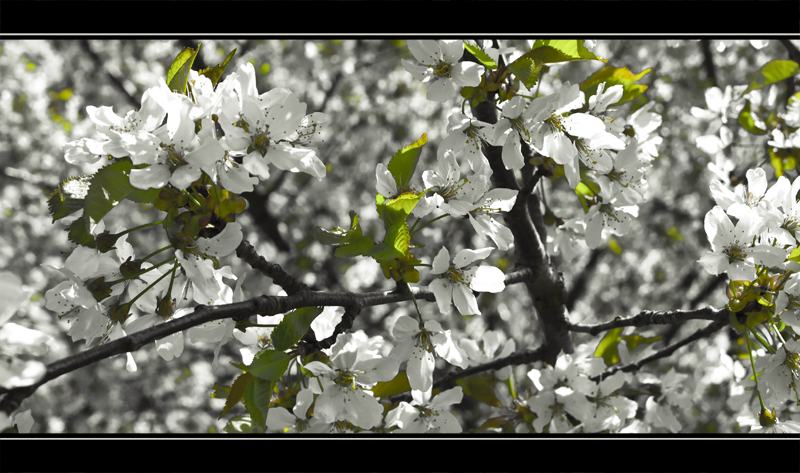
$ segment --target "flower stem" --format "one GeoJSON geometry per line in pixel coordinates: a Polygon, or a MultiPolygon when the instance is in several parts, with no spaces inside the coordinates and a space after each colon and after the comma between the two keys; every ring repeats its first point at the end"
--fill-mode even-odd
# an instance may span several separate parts
{"type": "Polygon", "coordinates": [[[410,238],[413,238],[414,235],[425,227],[436,221],[446,217],[450,217],[450,214],[444,214],[431,220],[425,223],[411,233],[410,234],[410,238]]]}
{"type": "Polygon", "coordinates": [[[143,262],[150,258],[151,257],[172,247],[173,246],[169,245],[157,250],[150,254],[145,257],[142,261],[143,262]]]}
{"type": "Polygon", "coordinates": [[[163,221],[159,221],[157,222],[153,222],[145,224],[129,229],[126,230],[115,235],[118,237],[120,237],[131,232],[144,228],[151,226],[162,224],[163,224],[163,221]]]}
{"type": "Polygon", "coordinates": [[[746,332],[746,339],[748,347],[748,354],[750,358],[751,364],[753,370],[756,389],[759,399],[762,411],[766,411],[760,391],[758,388],[758,375],[755,367],[752,353],[753,353],[750,342],[748,332],[748,328],[745,324],[746,332]]]}
{"type": "MultiPolygon", "coordinates": [[[[165,273],[155,281],[147,287],[128,303],[132,304],[131,305],[143,295],[158,283],[171,273],[174,274],[175,270],[181,265],[176,261],[173,269],[166,273],[165,273]]],[[[148,268],[149,270],[153,268],[148,268]]],[[[159,263],[162,264],[164,263],[159,263]]]]}
{"type": "Polygon", "coordinates": [[[109,285],[113,285],[132,279],[136,278],[165,264],[176,259],[174,256],[169,258],[138,273],[134,275],[130,276],[114,281],[108,283],[109,285]]]}
{"type": "Polygon", "coordinates": [[[408,290],[411,295],[412,301],[416,309],[418,318],[418,320],[422,325],[422,317],[418,305],[414,296],[414,294],[409,285],[405,280],[403,280],[408,290]]]}

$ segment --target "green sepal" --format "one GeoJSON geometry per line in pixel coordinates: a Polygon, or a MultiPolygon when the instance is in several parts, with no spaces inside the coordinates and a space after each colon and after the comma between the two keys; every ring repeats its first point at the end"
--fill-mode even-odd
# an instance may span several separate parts
{"type": "Polygon", "coordinates": [[[764,65],[757,71],[751,75],[749,86],[741,93],[744,95],[752,91],[766,86],[793,76],[800,72],[800,67],[796,62],[789,60],[773,60],[764,65]]]}
{"type": "Polygon", "coordinates": [[[768,147],[768,151],[770,158],[771,164],[775,170],[776,177],[779,177],[783,175],[785,171],[794,169],[796,166],[798,158],[800,154],[800,150],[797,148],[786,149],[786,148],[777,148],[768,147]]]}
{"type": "Polygon", "coordinates": [[[169,68],[166,80],[169,89],[180,94],[186,95],[186,86],[191,68],[194,60],[198,54],[201,42],[197,49],[187,48],[183,49],[176,57],[169,68]]]}
{"type": "MultiPolygon", "coordinates": [[[[241,373],[235,380],[233,384],[230,388],[225,387],[227,390],[226,402],[222,412],[218,418],[220,419],[229,411],[241,401],[249,384],[253,378],[253,375],[249,373],[241,373]]],[[[220,395],[224,394],[224,391],[217,389],[211,397],[220,397],[220,395]]]]}
{"type": "Polygon", "coordinates": [[[48,207],[54,222],[84,208],[86,195],[89,189],[91,176],[81,176],[77,177],[71,177],[63,181],[56,190],[53,191],[48,201],[48,207]]]}
{"type": "Polygon", "coordinates": [[[611,66],[606,66],[593,74],[580,86],[580,90],[584,92],[587,99],[596,94],[598,85],[605,82],[604,92],[614,85],[623,85],[623,94],[619,101],[611,105],[613,106],[622,104],[635,98],[647,90],[649,86],[645,84],[637,84],[635,82],[653,70],[649,68],[635,75],[628,68],[615,68],[611,66]]]}
{"type": "Polygon", "coordinates": [[[226,58],[222,64],[214,66],[211,66],[203,70],[199,71],[199,74],[207,77],[211,82],[213,86],[217,86],[216,85],[223,74],[229,61],[231,60],[237,50],[238,49],[233,49],[226,58]]]}
{"type": "Polygon", "coordinates": [[[274,380],[265,380],[255,377],[249,382],[246,388],[244,396],[242,400],[252,420],[260,426],[262,431],[265,428],[266,420],[270,406],[270,401],[277,382],[274,380]]]}
{"type": "Polygon", "coordinates": [[[746,130],[754,134],[759,135],[763,135],[767,133],[766,131],[761,129],[756,126],[753,117],[751,113],[751,104],[748,99],[745,106],[740,113],[738,117],[738,123],[746,130]]]}
{"type": "Polygon", "coordinates": [[[290,348],[300,341],[309,329],[311,324],[318,315],[324,310],[320,307],[306,307],[299,308],[285,315],[283,319],[272,333],[271,340],[276,350],[281,352],[290,348]]]}
{"type": "Polygon", "coordinates": [[[278,379],[283,375],[288,367],[289,363],[293,356],[276,350],[264,350],[255,357],[252,363],[248,366],[247,371],[260,378],[269,380],[278,379]]]}
{"type": "Polygon", "coordinates": [[[389,171],[395,179],[398,188],[402,190],[407,189],[418,163],[421,149],[427,142],[427,134],[424,133],[420,139],[398,151],[392,158],[388,166],[389,171]]]}
{"type": "Polygon", "coordinates": [[[497,65],[495,61],[490,58],[483,50],[471,41],[464,41],[464,45],[465,49],[471,53],[476,59],[488,69],[491,70],[497,69],[497,65]]]}

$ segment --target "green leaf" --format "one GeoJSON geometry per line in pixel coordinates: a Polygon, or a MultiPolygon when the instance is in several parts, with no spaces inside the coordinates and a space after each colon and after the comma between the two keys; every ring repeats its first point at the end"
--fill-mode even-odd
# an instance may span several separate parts
{"type": "Polygon", "coordinates": [[[488,69],[493,70],[497,68],[496,62],[489,57],[481,48],[471,42],[465,41],[464,43],[465,49],[475,56],[478,61],[482,64],[488,69]]]}
{"type": "Polygon", "coordinates": [[[390,228],[399,221],[405,221],[419,201],[424,195],[424,193],[417,194],[413,193],[404,193],[396,198],[387,200],[383,198],[380,194],[376,194],[376,202],[379,214],[384,221],[385,227],[390,228]]]}
{"type": "Polygon", "coordinates": [[[285,315],[281,322],[272,333],[272,342],[276,350],[283,351],[288,349],[293,346],[305,335],[314,319],[322,312],[323,308],[313,307],[303,307],[295,310],[285,315]]]}
{"type": "Polygon", "coordinates": [[[789,256],[788,260],[800,263],[800,247],[796,247],[798,248],[793,249],[789,256]]]}
{"type": "Polygon", "coordinates": [[[388,169],[394,178],[399,189],[406,189],[412,177],[418,163],[421,149],[427,142],[427,134],[423,134],[421,138],[415,142],[403,148],[393,156],[388,166],[388,169]]]}
{"type": "Polygon", "coordinates": [[[249,373],[243,373],[238,376],[229,390],[227,394],[225,406],[218,419],[220,419],[241,400],[244,396],[248,386],[253,378],[253,376],[249,373]]]}
{"type": "Polygon", "coordinates": [[[87,231],[91,233],[92,228],[116,205],[130,194],[133,188],[129,181],[128,175],[133,164],[128,160],[123,160],[104,167],[92,176],[90,186],[85,199],[85,212],[87,231]]]}
{"type": "Polygon", "coordinates": [[[387,259],[402,258],[408,256],[408,249],[410,242],[410,235],[408,229],[408,223],[404,220],[398,220],[387,232],[387,234],[383,242],[376,245],[366,253],[366,256],[371,256],[378,260],[383,259],[387,259]]]}
{"type": "Polygon", "coordinates": [[[495,407],[502,407],[502,403],[497,399],[492,386],[498,381],[491,373],[483,372],[455,381],[458,385],[462,386],[464,394],[474,398],[475,399],[495,407]]]}
{"type": "MultiPolygon", "coordinates": [[[[217,84],[220,78],[223,74],[227,65],[230,60],[234,55],[237,49],[233,49],[226,58],[222,64],[214,66],[209,67],[199,72],[199,74],[207,77],[211,82],[214,87],[217,84]]],[[[199,45],[198,48],[199,51],[199,45]]]]}
{"type": "Polygon", "coordinates": [[[186,94],[186,85],[193,62],[199,51],[201,42],[196,50],[187,47],[179,53],[169,68],[166,80],[169,89],[184,95],[186,94]]]}
{"type": "Polygon", "coordinates": [[[763,135],[767,133],[766,131],[761,129],[756,126],[753,117],[751,113],[751,106],[750,101],[746,101],[746,105],[745,106],[740,113],[738,118],[738,122],[743,128],[752,133],[758,135],[763,135]]]}
{"type": "Polygon", "coordinates": [[[618,105],[631,100],[642,94],[650,86],[643,84],[637,84],[635,82],[653,70],[649,68],[638,74],[633,74],[628,68],[615,68],[611,66],[606,66],[593,74],[581,85],[580,89],[585,92],[586,98],[596,94],[598,85],[605,82],[605,91],[615,85],[623,85],[623,94],[620,100],[612,105],[618,105]]]}
{"type": "Polygon", "coordinates": [[[270,402],[272,394],[277,382],[274,380],[266,380],[258,378],[253,378],[247,386],[243,400],[245,406],[253,421],[260,425],[262,429],[265,427],[266,420],[270,406],[270,402]]]}
{"type": "Polygon", "coordinates": [[[409,392],[411,388],[405,371],[400,371],[392,380],[385,382],[378,382],[371,390],[375,398],[378,398],[400,394],[405,392],[409,392]]]}
{"type": "Polygon", "coordinates": [[[521,56],[539,61],[543,63],[553,63],[580,60],[591,60],[595,59],[604,62],[608,61],[598,57],[588,50],[584,45],[584,40],[578,39],[573,40],[565,39],[559,39],[557,40],[537,40],[529,52],[521,56]]]}
{"type": "Polygon", "coordinates": [[[508,68],[514,76],[520,80],[527,88],[531,88],[539,79],[540,73],[542,66],[542,62],[534,59],[522,57],[509,64],[508,68]]]}
{"type": "Polygon", "coordinates": [[[363,256],[373,248],[375,244],[369,236],[361,236],[353,239],[348,243],[339,247],[334,250],[334,257],[348,257],[363,256]]]}
{"type": "Polygon", "coordinates": [[[599,343],[597,349],[595,350],[594,357],[602,357],[606,365],[609,366],[616,363],[620,360],[617,346],[621,339],[620,334],[624,331],[622,327],[609,330],[599,343]]]}
{"type": "Polygon", "coordinates": [[[628,348],[629,352],[633,353],[637,346],[641,344],[646,344],[653,343],[664,337],[660,336],[646,338],[636,334],[626,336],[621,336],[620,338],[625,340],[626,344],[628,348]]]}
{"type": "Polygon", "coordinates": [[[86,215],[84,215],[72,222],[68,228],[68,239],[75,243],[92,248],[96,248],[96,244],[93,235],[88,232],[86,222],[86,215]]]}
{"type": "Polygon", "coordinates": [[[264,350],[257,355],[248,367],[248,372],[260,378],[270,380],[277,380],[284,374],[288,366],[292,356],[281,351],[271,350],[264,350]]]}
{"type": "Polygon", "coordinates": [[[800,68],[796,62],[789,60],[773,60],[763,66],[757,71],[751,75],[749,87],[741,94],[746,94],[753,90],[758,89],[793,76],[800,72],[800,68]]]}
{"type": "Polygon", "coordinates": [[[53,193],[48,201],[48,207],[54,222],[75,212],[84,208],[86,195],[89,189],[91,176],[82,176],[78,177],[71,177],[63,181],[53,193]]]}

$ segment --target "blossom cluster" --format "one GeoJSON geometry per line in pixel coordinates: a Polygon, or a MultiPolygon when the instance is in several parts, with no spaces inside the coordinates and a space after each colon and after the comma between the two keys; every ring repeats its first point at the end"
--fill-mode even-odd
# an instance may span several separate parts
{"type": "MultiPolygon", "coordinates": [[[[128,177],[133,189],[160,189],[168,213],[164,223],[171,245],[139,259],[126,238],[133,229],[118,228],[113,235],[106,231],[104,221],[92,222],[89,229],[96,245],[77,247],[59,270],[68,279],[46,292],[46,307],[70,323],[69,334],[74,341],[86,339],[86,345],[115,339],[190,313],[189,304],[216,305],[243,300],[240,287],[245,277],[234,275],[229,266],[220,267],[218,259],[232,254],[243,240],[241,224],[231,221],[244,207],[244,202],[227,202],[239,209],[221,214],[215,227],[209,224],[229,195],[252,191],[259,180],[268,178],[270,165],[285,171],[304,172],[322,180],[327,170],[314,151],[327,118],[321,113],[306,114],[306,105],[287,89],[278,88],[259,95],[253,65],[246,62],[216,85],[206,76],[190,70],[185,94],[170,89],[165,80],[144,92],[140,108],[119,117],[111,107],[86,107],[101,140],[85,138],[65,144],[65,159],[72,164],[95,163],[105,159],[129,159],[132,164],[128,177]],[[174,255],[156,263],[148,260],[164,250],[174,250],[174,255]],[[197,200],[212,193],[218,200],[208,205],[197,200]],[[233,289],[223,279],[239,280],[233,289]]],[[[215,321],[186,331],[190,341],[216,344],[214,366],[221,346],[233,337],[234,320],[215,321]]],[[[183,353],[184,333],[177,333],[156,341],[157,352],[167,361],[183,353]]],[[[127,369],[137,369],[129,352],[127,369]]],[[[70,221],[83,216],[79,211],[70,221]]]]}
{"type": "MultiPolygon", "coordinates": [[[[760,167],[746,171],[747,181],[730,190],[719,180],[711,182],[710,191],[717,204],[705,216],[705,228],[712,250],[707,252],[698,261],[707,272],[714,275],[726,273],[731,281],[728,293],[730,300],[728,307],[733,312],[761,312],[765,314],[765,322],[770,323],[772,317],[781,321],[796,333],[800,332],[800,286],[797,229],[800,218],[800,201],[796,200],[800,187],[800,177],[791,182],[783,175],[772,185],[768,186],[766,171],[760,167]],[[757,300],[759,305],[746,304],[757,300]]],[[[791,338],[785,341],[777,330],[778,349],[765,345],[769,353],[758,387],[765,397],[777,403],[798,399],[797,383],[800,378],[800,344],[791,338]]]]}

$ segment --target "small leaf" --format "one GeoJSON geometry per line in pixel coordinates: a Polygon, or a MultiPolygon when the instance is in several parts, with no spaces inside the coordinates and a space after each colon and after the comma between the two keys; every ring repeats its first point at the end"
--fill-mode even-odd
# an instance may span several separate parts
{"type": "MultiPolygon", "coordinates": [[[[226,399],[225,407],[218,418],[219,420],[243,398],[246,390],[253,377],[250,373],[243,373],[237,377],[233,384],[229,389],[226,399]]],[[[214,393],[220,392],[219,390],[214,393]]]]}
{"type": "Polygon", "coordinates": [[[263,429],[265,426],[273,391],[277,382],[274,380],[266,380],[258,378],[253,378],[247,387],[243,400],[245,406],[252,419],[263,429]]]}
{"type": "Polygon", "coordinates": [[[419,201],[424,195],[424,193],[415,194],[408,192],[401,195],[394,199],[385,200],[378,193],[376,200],[378,207],[378,213],[384,221],[385,227],[390,228],[399,221],[404,221],[411,213],[419,201]]]}
{"type": "Polygon", "coordinates": [[[197,55],[201,44],[198,44],[198,48],[195,50],[191,48],[186,48],[179,53],[169,68],[166,80],[169,89],[185,95],[186,93],[186,85],[193,62],[197,55]]]}
{"type": "Polygon", "coordinates": [[[285,315],[281,322],[272,333],[272,342],[276,350],[281,351],[286,350],[293,346],[305,335],[314,319],[322,312],[323,308],[313,307],[303,307],[295,310],[285,315]]]}
{"type": "Polygon", "coordinates": [[[529,58],[522,57],[509,64],[508,68],[514,76],[520,80],[528,89],[534,86],[539,79],[540,73],[542,66],[542,62],[529,58]]]}
{"type": "Polygon", "coordinates": [[[746,94],[753,90],[758,89],[793,76],[800,72],[800,68],[796,62],[789,60],[773,60],[763,66],[757,71],[751,75],[749,87],[741,94],[746,94]]]}
{"type": "MultiPolygon", "coordinates": [[[[235,53],[237,49],[233,49],[226,58],[222,64],[214,66],[209,67],[199,72],[199,74],[207,77],[211,82],[214,87],[217,84],[220,78],[223,74],[228,63],[235,53]]],[[[199,45],[198,48],[199,51],[199,45]]]]}
{"type": "Polygon", "coordinates": [[[641,344],[646,344],[653,343],[664,337],[660,336],[646,338],[636,334],[626,336],[621,336],[620,338],[625,340],[629,351],[633,353],[637,346],[641,344]]]}
{"type": "Polygon", "coordinates": [[[385,382],[378,382],[372,390],[374,397],[378,398],[400,394],[405,392],[409,392],[411,388],[405,371],[400,371],[392,380],[385,382]]]}
{"type": "Polygon", "coordinates": [[[502,407],[502,403],[497,399],[492,386],[498,381],[491,373],[484,372],[457,380],[456,383],[462,387],[464,394],[474,398],[475,399],[495,407],[502,407]]]}
{"type": "Polygon", "coordinates": [[[543,63],[553,63],[580,60],[591,60],[595,59],[604,62],[608,61],[598,57],[588,50],[584,45],[584,40],[578,39],[574,40],[564,39],[556,40],[537,40],[530,51],[521,56],[539,61],[543,63]]]}
{"type": "Polygon", "coordinates": [[[54,222],[75,212],[84,208],[86,195],[89,191],[91,176],[82,176],[80,177],[72,177],[63,181],[56,190],[52,193],[48,202],[48,207],[54,222]]]}
{"type": "Polygon", "coordinates": [[[609,366],[616,363],[620,360],[617,346],[621,339],[620,334],[624,331],[622,327],[609,330],[599,343],[597,348],[594,353],[594,357],[602,357],[604,360],[606,365],[609,366]]]}
{"type": "Polygon", "coordinates": [[[481,48],[476,45],[466,41],[464,43],[465,49],[475,56],[477,60],[487,68],[493,70],[497,68],[496,62],[489,57],[481,48]]]}
{"type": "Polygon", "coordinates": [[[597,90],[599,84],[605,82],[604,91],[615,85],[623,85],[623,94],[619,101],[611,106],[622,104],[635,98],[647,90],[650,86],[643,84],[636,84],[636,82],[651,71],[649,68],[635,75],[628,68],[615,68],[611,66],[606,66],[595,73],[580,85],[580,90],[584,92],[587,99],[596,94],[597,90]]]}
{"type": "Polygon", "coordinates": [[[271,350],[264,350],[255,357],[252,363],[248,367],[248,372],[260,378],[270,380],[277,380],[284,374],[288,366],[292,356],[281,351],[271,350]]]}
{"type": "Polygon", "coordinates": [[[403,148],[393,156],[387,168],[395,179],[398,188],[402,189],[406,189],[412,177],[418,163],[422,146],[427,143],[427,134],[423,134],[421,138],[415,142],[403,148]]]}
{"type": "Polygon", "coordinates": [[[109,211],[130,194],[133,188],[128,179],[128,174],[133,166],[130,160],[122,160],[104,167],[92,176],[90,186],[85,199],[85,209],[84,214],[87,230],[90,234],[94,227],[109,211]]]}
{"type": "Polygon", "coordinates": [[[759,135],[763,135],[767,133],[766,131],[761,129],[756,126],[753,117],[751,113],[751,106],[750,101],[746,101],[746,105],[745,106],[740,113],[738,119],[738,123],[746,130],[754,134],[759,135]]]}

